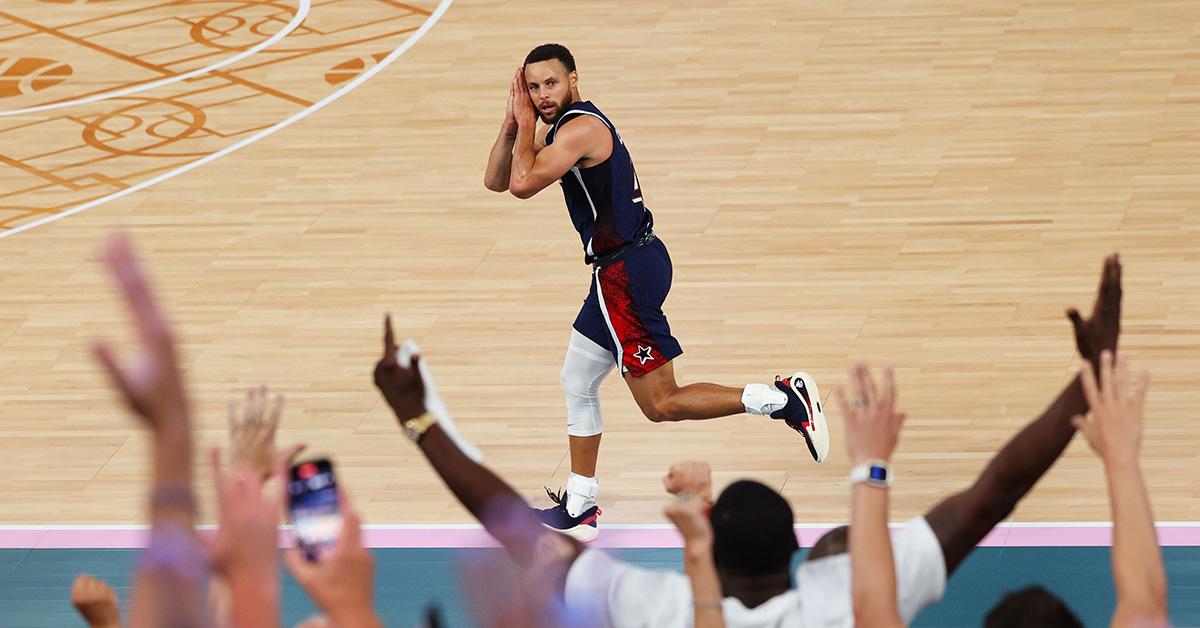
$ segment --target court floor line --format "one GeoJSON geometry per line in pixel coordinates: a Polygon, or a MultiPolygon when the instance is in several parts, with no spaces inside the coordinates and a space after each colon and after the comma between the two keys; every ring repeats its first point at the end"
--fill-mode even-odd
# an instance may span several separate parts
{"type": "Polygon", "coordinates": [[[273,45],[296,30],[308,16],[311,8],[311,0],[299,0],[293,19],[286,24],[284,28],[266,40],[237,54],[210,65],[183,73],[128,87],[76,99],[56,102],[14,110],[0,110],[0,117],[29,114],[92,103],[125,96],[183,81],[215,71],[252,56],[273,45]]]}
{"type": "MultiPolygon", "coordinates": [[[[144,547],[147,525],[60,525],[0,525],[0,548],[57,549],[108,548],[112,549],[144,547]]],[[[1111,545],[1112,524],[1108,522],[1047,522],[1043,523],[1001,523],[978,545],[986,547],[1102,547],[1111,545]]],[[[495,541],[477,524],[424,525],[420,524],[364,525],[364,543],[371,548],[406,548],[451,547],[460,548],[497,547],[495,541]]],[[[671,524],[607,524],[595,545],[610,548],[681,548],[681,539],[671,524]]],[[[1200,522],[1158,522],[1156,526],[1161,546],[1200,547],[1200,522]]],[[[816,523],[794,525],[800,547],[810,547],[835,524],[816,523]]],[[[282,547],[289,543],[288,526],[282,526],[280,538],[282,547]]],[[[201,530],[213,530],[213,525],[200,526],[201,530]]],[[[892,524],[894,530],[904,524],[892,524]]]]}
{"type": "Polygon", "coordinates": [[[336,101],[370,79],[397,60],[425,36],[452,5],[454,0],[442,0],[437,7],[417,30],[383,59],[316,103],[269,127],[211,154],[111,194],[95,199],[61,212],[0,232],[0,240],[77,214],[103,204],[126,196],[179,176],[237,151],[292,125],[336,101]]]}

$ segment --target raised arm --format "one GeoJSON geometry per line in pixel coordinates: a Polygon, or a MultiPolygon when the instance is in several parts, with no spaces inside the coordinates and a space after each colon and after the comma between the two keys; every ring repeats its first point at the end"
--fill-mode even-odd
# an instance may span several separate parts
{"type": "Polygon", "coordinates": [[[514,196],[524,199],[529,198],[559,179],[580,162],[595,153],[599,155],[611,141],[611,135],[604,123],[592,116],[580,116],[560,126],[551,145],[540,149],[537,134],[537,116],[526,86],[523,70],[518,70],[512,86],[513,108],[517,129],[508,189],[514,196]]]}
{"type": "MultiPolygon", "coordinates": [[[[1075,432],[1071,418],[1088,410],[1079,376],[1075,377],[1038,418],[1028,424],[999,450],[971,487],[943,500],[924,516],[938,538],[946,561],[947,575],[951,575],[980,540],[1010,513],[1065,450],[1075,432]]],[[[1077,347],[1082,357],[1094,364],[1098,362],[1102,349],[1115,350],[1119,334],[1122,290],[1121,283],[1122,270],[1118,256],[1114,254],[1105,259],[1099,289],[1091,315],[1086,320],[1074,309],[1067,311],[1073,324],[1077,347]]]]}
{"type": "Polygon", "coordinates": [[[565,544],[570,550],[562,553],[550,553],[558,557],[551,564],[538,564],[539,569],[561,571],[561,577],[554,576],[560,592],[570,565],[583,549],[579,542],[546,529],[526,503],[510,486],[464,451],[453,435],[453,424],[447,424],[446,416],[438,417],[430,406],[441,405],[440,399],[431,399],[429,393],[437,397],[432,381],[414,353],[410,364],[401,364],[411,356],[395,344],[389,316],[385,321],[384,355],[375,368],[375,383],[408,436],[415,442],[443,481],[456,497],[508,551],[525,568],[538,562],[538,557],[546,555],[544,544],[565,544]],[[554,535],[544,543],[539,553],[539,542],[546,535],[554,535]]]}
{"type": "Polygon", "coordinates": [[[484,186],[488,189],[495,192],[503,192],[508,190],[513,154],[513,150],[518,130],[513,108],[514,98],[513,86],[511,84],[505,118],[489,155],[484,177],[484,186]]]}
{"type": "Polygon", "coordinates": [[[135,580],[130,621],[131,626],[170,626],[199,625],[204,616],[202,597],[208,570],[208,558],[194,533],[195,508],[192,465],[192,427],[186,391],[178,365],[173,334],[157,303],[127,236],[117,234],[108,240],[102,257],[118,285],[134,321],[139,347],[137,358],[123,365],[112,346],[101,341],[92,351],[129,409],[138,416],[150,435],[153,454],[152,487],[149,497],[150,538],[147,549],[142,553],[135,580]]]}
{"type": "MultiPolygon", "coordinates": [[[[904,625],[899,612],[895,564],[888,529],[888,488],[885,482],[852,480],[852,506],[849,533],[849,549],[851,557],[852,595],[855,625],[866,627],[895,627],[904,625]]],[[[885,469],[897,444],[900,428],[906,415],[895,411],[895,388],[891,367],[885,367],[882,391],[877,394],[875,383],[865,364],[858,363],[849,372],[852,400],[848,401],[844,390],[839,387],[836,392],[846,424],[846,439],[851,461],[855,468],[865,465],[869,468],[885,469]]]]}
{"type": "Polygon", "coordinates": [[[1080,373],[1091,414],[1091,422],[1083,416],[1075,416],[1074,423],[1104,464],[1113,522],[1112,566],[1117,595],[1117,605],[1112,621],[1112,626],[1167,626],[1166,580],[1149,498],[1137,457],[1142,435],[1144,398],[1149,382],[1149,374],[1143,371],[1137,391],[1130,391],[1128,365],[1124,355],[1120,356],[1114,373],[1111,353],[1105,351],[1101,358],[1099,387],[1091,363],[1085,363],[1080,373]]]}
{"type": "Polygon", "coordinates": [[[676,494],[676,499],[664,509],[664,514],[676,526],[684,540],[684,568],[691,584],[694,613],[694,628],[725,628],[722,604],[723,595],[713,556],[714,533],[708,515],[712,499],[705,499],[704,495],[681,491],[676,494]]]}

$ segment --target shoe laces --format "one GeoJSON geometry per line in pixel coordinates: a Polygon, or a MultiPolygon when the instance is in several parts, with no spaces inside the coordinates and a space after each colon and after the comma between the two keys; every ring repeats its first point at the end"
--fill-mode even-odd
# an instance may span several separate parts
{"type": "Polygon", "coordinates": [[[565,508],[565,501],[566,497],[565,492],[561,489],[557,493],[546,487],[544,487],[547,494],[552,501],[559,507],[565,508]]]}

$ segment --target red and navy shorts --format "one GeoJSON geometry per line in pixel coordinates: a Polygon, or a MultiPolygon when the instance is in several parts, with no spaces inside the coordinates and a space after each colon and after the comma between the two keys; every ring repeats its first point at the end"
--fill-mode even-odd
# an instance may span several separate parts
{"type": "Polygon", "coordinates": [[[658,239],[630,253],[622,260],[594,271],[590,290],[573,325],[574,329],[611,352],[622,373],[628,372],[637,377],[647,374],[682,354],[680,344],[671,334],[668,322],[661,308],[670,290],[672,278],[672,264],[665,245],[658,239]]]}

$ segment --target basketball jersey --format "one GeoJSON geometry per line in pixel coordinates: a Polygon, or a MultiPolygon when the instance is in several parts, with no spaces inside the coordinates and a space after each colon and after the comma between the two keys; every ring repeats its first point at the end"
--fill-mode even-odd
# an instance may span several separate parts
{"type": "Polygon", "coordinates": [[[545,144],[551,145],[557,132],[563,125],[576,118],[590,116],[597,118],[605,124],[612,136],[612,153],[606,161],[587,168],[573,167],[560,180],[569,214],[588,255],[599,256],[624,244],[634,242],[652,226],[652,216],[644,206],[640,187],[630,155],[614,126],[591,101],[579,101],[571,104],[547,134],[545,144]]]}

